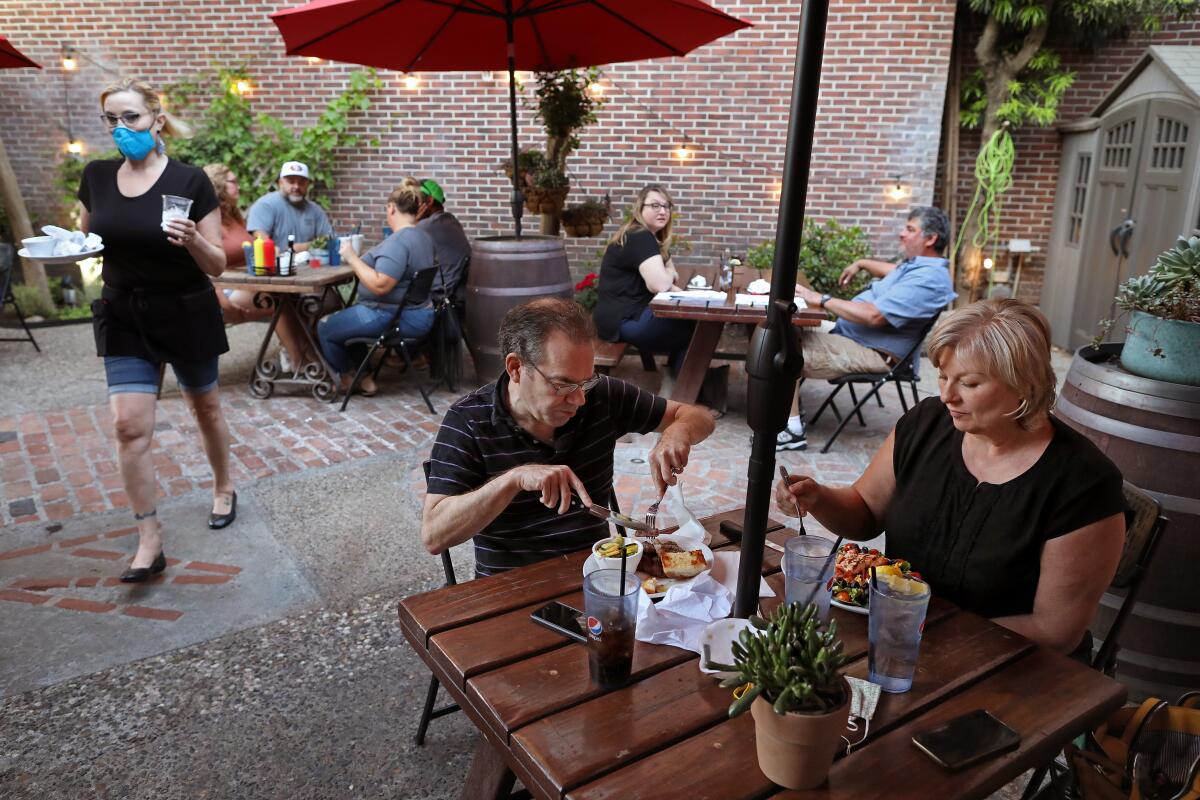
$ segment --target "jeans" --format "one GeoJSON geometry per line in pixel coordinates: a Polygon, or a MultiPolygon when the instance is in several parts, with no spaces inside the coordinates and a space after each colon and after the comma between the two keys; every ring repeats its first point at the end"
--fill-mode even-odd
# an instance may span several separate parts
{"type": "MultiPolygon", "coordinates": [[[[387,328],[395,313],[395,308],[390,306],[375,307],[362,304],[357,304],[329,315],[320,321],[317,332],[322,351],[329,364],[339,375],[346,374],[350,369],[350,358],[344,343],[349,339],[376,337],[387,328]]],[[[417,338],[425,335],[432,328],[434,313],[432,307],[422,308],[405,308],[399,319],[398,325],[402,336],[406,338],[417,338]]]]}
{"type": "Polygon", "coordinates": [[[695,323],[690,321],[658,318],[654,316],[648,305],[639,316],[621,323],[618,330],[618,341],[630,343],[638,347],[640,351],[656,353],[667,353],[669,357],[669,367],[673,375],[678,373],[693,333],[695,323]]]}
{"type": "MultiPolygon", "coordinates": [[[[104,364],[109,394],[130,393],[157,394],[159,387],[159,363],[132,356],[104,356],[104,364]]],[[[171,366],[176,376],[181,391],[191,394],[203,394],[216,388],[218,384],[218,356],[198,362],[172,362],[171,366]]]]}

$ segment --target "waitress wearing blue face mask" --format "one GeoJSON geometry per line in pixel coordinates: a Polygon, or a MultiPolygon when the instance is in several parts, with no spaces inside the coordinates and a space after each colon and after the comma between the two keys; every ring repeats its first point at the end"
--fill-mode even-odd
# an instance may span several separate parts
{"type": "Polygon", "coordinates": [[[219,304],[209,278],[221,275],[225,266],[217,197],[204,171],[167,158],[163,137],[185,133],[181,124],[165,115],[156,92],[140,82],[127,79],[105,89],[100,98],[102,117],[124,159],[92,161],[85,167],[78,192],[82,230],[99,234],[104,239],[103,296],[92,305],[98,355],[103,357],[123,483],[139,532],[138,550],[120,580],[141,583],[166,567],[156,503],[158,489],[151,452],[160,366],[169,361],[195,419],[213,474],[213,504],[208,526],[223,529],[236,516],[236,500],[229,469],[230,438],[218,395],[218,356],[228,350],[219,304]],[[162,221],[163,194],[191,199],[189,217],[162,221]]]}

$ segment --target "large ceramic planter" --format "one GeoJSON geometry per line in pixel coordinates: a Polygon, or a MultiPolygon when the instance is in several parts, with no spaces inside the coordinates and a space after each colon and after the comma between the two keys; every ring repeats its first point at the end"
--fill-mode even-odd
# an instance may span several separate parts
{"type": "Polygon", "coordinates": [[[1121,366],[1130,373],[1151,379],[1200,387],[1200,323],[1163,319],[1136,310],[1132,316],[1126,341],[1121,356],[1121,366]]]}
{"type": "Polygon", "coordinates": [[[769,703],[760,696],[751,704],[751,713],[755,721],[756,744],[759,767],[768,779],[783,787],[796,790],[814,788],[825,782],[848,722],[850,690],[846,685],[844,703],[826,714],[777,714],[769,703]]]}

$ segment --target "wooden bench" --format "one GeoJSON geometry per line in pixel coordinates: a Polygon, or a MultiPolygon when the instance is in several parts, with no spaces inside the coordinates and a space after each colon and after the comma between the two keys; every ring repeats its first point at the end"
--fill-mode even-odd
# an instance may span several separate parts
{"type": "MultiPolygon", "coordinates": [[[[597,373],[607,374],[620,363],[627,351],[633,346],[624,342],[609,342],[597,339],[593,343],[595,357],[594,362],[597,373]]],[[[657,368],[652,354],[638,350],[644,369],[649,372],[654,372],[657,368]]]]}

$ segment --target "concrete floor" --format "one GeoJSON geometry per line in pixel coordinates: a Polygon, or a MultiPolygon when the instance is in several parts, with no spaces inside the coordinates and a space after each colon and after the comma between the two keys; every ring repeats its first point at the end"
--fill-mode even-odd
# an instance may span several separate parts
{"type": "MultiPolygon", "coordinates": [[[[233,527],[215,533],[204,526],[210,493],[197,487],[162,502],[167,556],[179,559],[164,582],[135,589],[106,585],[133,548],[128,511],[74,512],[62,520],[8,524],[0,533],[0,586],[51,600],[0,602],[0,798],[455,798],[473,746],[474,729],[461,713],[433,722],[426,747],[416,749],[411,740],[429,674],[398,631],[395,608],[398,598],[440,585],[440,562],[423,552],[417,537],[423,488],[419,467],[433,434],[411,381],[391,373],[374,403],[355,401],[345,419],[402,432],[392,447],[358,458],[259,477],[248,469],[239,482],[239,518],[233,527]],[[129,615],[131,606],[181,614],[173,620],[129,615]],[[118,557],[80,555],[79,550],[117,552],[118,557]]],[[[87,325],[38,330],[41,355],[27,345],[0,343],[0,432],[17,432],[27,416],[102,410],[105,384],[87,325]]],[[[733,365],[730,410],[711,439],[696,449],[685,480],[688,502],[701,514],[743,504],[749,431],[745,424],[744,371],[733,365]]],[[[248,324],[230,330],[233,352],[222,360],[222,393],[236,436],[249,436],[265,408],[285,424],[337,418],[310,398],[249,399],[244,384],[263,328],[248,324]]],[[[850,425],[828,456],[815,451],[833,426],[830,419],[811,432],[812,451],[782,454],[780,463],[838,484],[852,481],[900,414],[893,392],[885,409],[866,407],[867,428],[850,425]]],[[[633,509],[650,503],[641,462],[654,437],[635,437],[614,455],[619,491],[633,509]]],[[[630,359],[616,374],[655,389],[659,380],[630,359]]],[[[460,574],[471,574],[469,546],[454,553],[460,574]]],[[[805,386],[805,407],[816,408],[825,387],[805,386]]],[[[168,383],[163,410],[182,406],[168,383]]],[[[934,391],[933,370],[925,365],[923,391],[934,391]]],[[[440,412],[454,398],[444,391],[434,396],[440,412]]]]}

